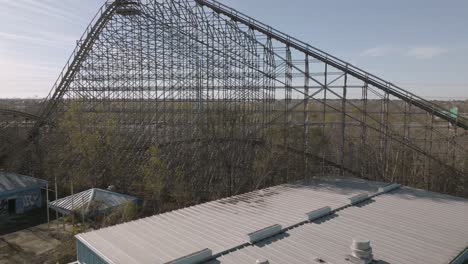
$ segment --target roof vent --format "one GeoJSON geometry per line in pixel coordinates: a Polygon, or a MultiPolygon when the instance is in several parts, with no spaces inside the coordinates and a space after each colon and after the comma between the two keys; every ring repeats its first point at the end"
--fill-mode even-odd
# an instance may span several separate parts
{"type": "Polygon", "coordinates": [[[196,264],[207,261],[208,259],[212,258],[212,250],[207,248],[202,250],[182,257],[169,262],[164,263],[167,264],[196,264]]]}
{"type": "Polygon", "coordinates": [[[269,264],[269,261],[265,259],[260,259],[256,260],[255,264],[269,264]]]}
{"type": "Polygon", "coordinates": [[[331,212],[331,208],[328,206],[324,207],[310,212],[308,213],[306,213],[307,219],[310,221],[312,221],[322,217],[330,213],[331,212]]]}
{"type": "Polygon", "coordinates": [[[370,245],[370,241],[365,239],[353,239],[353,241],[351,247],[350,247],[352,252],[351,255],[348,255],[347,258],[350,262],[357,264],[368,264],[372,262],[373,258],[372,249],[370,245]]]}
{"type": "Polygon", "coordinates": [[[391,184],[383,187],[379,187],[378,192],[380,193],[384,193],[392,191],[401,187],[401,185],[399,184],[391,184]]]}
{"type": "Polygon", "coordinates": [[[350,201],[353,205],[361,202],[369,198],[368,194],[360,194],[349,198],[350,201]]]}
{"type": "Polygon", "coordinates": [[[254,243],[256,242],[275,235],[282,232],[282,226],[278,224],[277,224],[270,226],[248,234],[248,239],[250,243],[254,243]]]}

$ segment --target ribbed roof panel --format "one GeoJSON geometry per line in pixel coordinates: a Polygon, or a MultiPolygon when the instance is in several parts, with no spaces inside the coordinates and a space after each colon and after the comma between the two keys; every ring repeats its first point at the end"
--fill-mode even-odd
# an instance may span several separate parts
{"type": "Polygon", "coordinates": [[[234,248],[247,242],[247,234],[278,223],[284,227],[296,224],[305,220],[307,212],[327,206],[335,208],[349,204],[348,197],[362,193],[375,193],[377,189],[386,184],[350,178],[339,178],[316,179],[309,182],[303,182],[296,184],[286,184],[195,206],[146,218],[116,226],[78,235],[79,239],[115,263],[164,263],[204,249],[209,248],[216,254],[234,248]]]}
{"type": "Polygon", "coordinates": [[[129,201],[136,201],[137,198],[130,196],[113,192],[106,190],[95,188],[83,191],[70,196],[65,197],[49,203],[50,207],[58,210],[64,213],[70,213],[74,211],[79,211],[84,210],[84,212],[87,212],[89,208],[99,211],[114,207],[122,204],[129,201]]]}
{"type": "Polygon", "coordinates": [[[214,263],[255,263],[256,259],[268,259],[270,264],[277,263],[311,263],[315,259],[322,259],[325,263],[350,264],[345,259],[346,255],[351,253],[350,247],[353,238],[365,238],[370,240],[373,249],[374,259],[384,261],[383,263],[415,264],[448,263],[468,246],[468,200],[411,188],[404,187],[387,194],[379,195],[360,205],[348,207],[320,220],[305,224],[252,246],[248,246],[219,258],[214,263]]]}
{"type": "Polygon", "coordinates": [[[19,191],[32,188],[42,188],[47,185],[47,181],[27,176],[14,173],[0,172],[0,196],[10,194],[19,191]]]}

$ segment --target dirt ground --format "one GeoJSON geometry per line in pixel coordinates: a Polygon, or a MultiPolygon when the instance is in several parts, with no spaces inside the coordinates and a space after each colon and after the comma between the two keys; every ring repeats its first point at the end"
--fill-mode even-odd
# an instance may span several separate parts
{"type": "Polygon", "coordinates": [[[57,263],[56,259],[51,257],[56,249],[64,244],[61,237],[65,240],[70,240],[72,230],[72,226],[68,224],[65,225],[65,229],[61,223],[58,227],[56,222],[51,222],[49,230],[47,223],[12,233],[0,236],[0,264],[9,264],[16,263],[20,264],[43,263],[57,263]]]}

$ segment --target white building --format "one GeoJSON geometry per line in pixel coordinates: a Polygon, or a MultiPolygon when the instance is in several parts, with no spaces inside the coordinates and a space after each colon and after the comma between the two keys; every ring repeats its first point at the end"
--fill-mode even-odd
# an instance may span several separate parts
{"type": "Polygon", "coordinates": [[[351,256],[360,253],[373,257],[373,263],[424,264],[453,263],[460,264],[468,260],[468,200],[412,188],[351,178],[327,178],[292,184],[286,184],[170,212],[99,230],[77,235],[78,261],[89,264],[102,263],[252,263],[287,264],[304,263],[328,263],[341,264],[370,262],[351,256]],[[360,248],[359,240],[369,240],[371,248],[360,248]]]}

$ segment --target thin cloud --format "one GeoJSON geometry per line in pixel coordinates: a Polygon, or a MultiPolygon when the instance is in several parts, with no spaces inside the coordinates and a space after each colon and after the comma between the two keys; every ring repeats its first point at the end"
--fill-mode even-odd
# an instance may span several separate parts
{"type": "Polygon", "coordinates": [[[439,56],[448,52],[448,50],[443,48],[437,47],[423,46],[425,47],[414,47],[409,49],[407,53],[407,56],[414,57],[420,59],[430,59],[439,56]]]}
{"type": "Polygon", "coordinates": [[[375,47],[367,49],[361,52],[360,56],[373,57],[382,57],[390,55],[395,53],[398,52],[399,49],[395,47],[389,46],[377,46],[379,47],[375,47]]]}
{"type": "Polygon", "coordinates": [[[441,55],[450,51],[443,48],[432,46],[403,47],[387,45],[388,46],[379,46],[367,49],[361,52],[360,55],[366,57],[376,57],[399,56],[404,56],[413,57],[419,59],[430,59],[441,55]]]}
{"type": "Polygon", "coordinates": [[[53,83],[59,74],[61,67],[60,65],[41,61],[32,60],[24,56],[12,56],[0,50],[0,78],[1,82],[0,93],[0,97],[4,98],[25,97],[29,97],[36,95],[43,97],[49,92],[53,83]]]}
{"type": "Polygon", "coordinates": [[[36,0],[30,1],[32,0],[17,0],[13,1],[7,1],[4,3],[2,3],[2,7],[7,13],[12,12],[17,13],[26,11],[27,12],[35,13],[49,17],[52,16],[70,22],[82,24],[87,22],[83,18],[71,12],[61,9],[55,7],[51,5],[44,2],[40,2],[36,0]]]}
{"type": "Polygon", "coordinates": [[[49,77],[55,75],[57,75],[61,65],[57,63],[41,60],[30,59],[27,55],[21,54],[17,54],[13,55],[6,51],[0,49],[0,76],[4,77],[4,79],[10,79],[26,78],[35,79],[38,77],[49,77]]]}
{"type": "Polygon", "coordinates": [[[75,37],[60,34],[56,34],[51,32],[47,32],[43,31],[38,33],[43,35],[43,37],[33,36],[29,36],[17,34],[6,32],[0,32],[0,39],[3,39],[3,41],[8,41],[19,42],[27,44],[34,44],[46,46],[66,48],[74,44],[75,37]]]}

